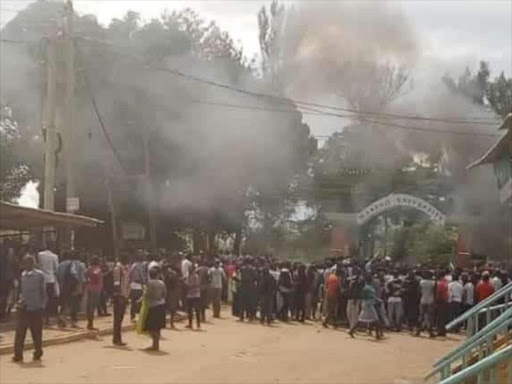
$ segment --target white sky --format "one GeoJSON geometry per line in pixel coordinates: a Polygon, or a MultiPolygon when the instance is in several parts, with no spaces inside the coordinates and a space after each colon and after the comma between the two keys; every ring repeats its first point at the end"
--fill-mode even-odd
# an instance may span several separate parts
{"type": "MultiPolygon", "coordinates": [[[[455,61],[475,68],[479,60],[489,60],[494,74],[504,70],[508,75],[512,75],[512,1],[502,0],[471,1],[435,0],[421,1],[413,0],[404,0],[399,2],[420,36],[424,56],[429,59],[455,61]]],[[[256,15],[261,6],[270,4],[270,1],[254,0],[198,0],[194,1],[130,0],[74,0],[75,8],[81,14],[87,13],[96,15],[100,23],[108,24],[112,18],[121,18],[129,9],[139,12],[145,20],[157,17],[166,9],[170,11],[191,7],[207,20],[215,20],[221,28],[228,31],[234,39],[242,45],[247,56],[251,57],[258,52],[257,23],[256,15]]],[[[15,10],[24,8],[31,1],[23,0],[0,0],[0,24],[3,25],[15,15],[15,10]]]]}

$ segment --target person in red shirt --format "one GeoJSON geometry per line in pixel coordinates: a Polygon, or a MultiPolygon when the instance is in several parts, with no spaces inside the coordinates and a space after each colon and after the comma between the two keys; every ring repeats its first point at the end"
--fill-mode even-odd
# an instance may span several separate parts
{"type": "Polygon", "coordinates": [[[99,303],[101,293],[103,284],[103,277],[102,270],[100,266],[100,260],[97,256],[93,257],[90,265],[86,272],[87,285],[86,286],[87,297],[86,314],[88,323],[87,324],[87,330],[95,330],[93,325],[94,317],[94,313],[99,303]]]}
{"type": "Polygon", "coordinates": [[[322,325],[327,328],[330,321],[335,328],[337,327],[336,317],[336,313],[338,298],[340,291],[340,280],[336,272],[332,271],[327,277],[325,282],[326,298],[326,310],[327,314],[322,325]]]}
{"type": "Polygon", "coordinates": [[[448,317],[449,311],[449,301],[448,286],[448,282],[445,277],[446,274],[442,272],[437,273],[438,278],[436,282],[435,299],[435,305],[437,336],[446,336],[446,325],[448,317]]]}
{"type": "Polygon", "coordinates": [[[490,275],[488,271],[486,271],[482,273],[482,278],[478,284],[477,284],[475,292],[476,297],[476,303],[480,302],[490,296],[494,293],[494,288],[490,281],[490,275]]]}

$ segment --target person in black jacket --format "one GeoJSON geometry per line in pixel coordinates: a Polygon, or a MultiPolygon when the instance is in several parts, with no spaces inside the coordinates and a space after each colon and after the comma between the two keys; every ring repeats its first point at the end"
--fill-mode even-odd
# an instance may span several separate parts
{"type": "Polygon", "coordinates": [[[266,264],[262,269],[259,282],[259,288],[261,300],[261,311],[260,318],[261,324],[271,325],[273,315],[274,299],[276,291],[277,285],[275,278],[269,273],[269,268],[266,264]]]}
{"type": "Polygon", "coordinates": [[[308,291],[308,279],[307,279],[305,266],[301,264],[298,266],[295,284],[295,317],[296,321],[304,322],[306,315],[306,294],[308,291]]]}
{"type": "Polygon", "coordinates": [[[239,312],[240,321],[244,321],[246,315],[251,322],[255,318],[256,312],[257,288],[257,270],[253,267],[251,258],[246,258],[243,266],[240,271],[240,314],[239,312]]]}

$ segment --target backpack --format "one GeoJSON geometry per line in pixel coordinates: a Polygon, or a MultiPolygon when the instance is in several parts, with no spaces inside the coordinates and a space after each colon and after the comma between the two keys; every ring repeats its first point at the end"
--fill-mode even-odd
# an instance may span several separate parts
{"type": "Polygon", "coordinates": [[[76,273],[72,272],[72,270],[73,262],[69,262],[66,268],[64,275],[63,290],[66,292],[71,293],[75,292],[76,288],[78,287],[79,281],[77,276],[76,273]]]}

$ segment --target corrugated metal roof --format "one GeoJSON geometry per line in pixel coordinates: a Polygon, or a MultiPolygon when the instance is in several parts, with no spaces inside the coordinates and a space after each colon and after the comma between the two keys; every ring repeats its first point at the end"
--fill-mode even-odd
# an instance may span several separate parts
{"type": "Polygon", "coordinates": [[[509,113],[506,117],[503,122],[499,128],[501,130],[507,129],[507,130],[490,149],[486,152],[484,156],[478,160],[468,165],[467,170],[483,164],[493,163],[500,157],[502,153],[508,151],[509,154],[512,154],[512,113],[509,113]]]}
{"type": "Polygon", "coordinates": [[[0,229],[5,230],[27,230],[45,227],[80,227],[78,226],[94,227],[104,223],[103,221],[88,217],[67,213],[50,211],[41,209],[24,207],[0,201],[0,229]]]}

